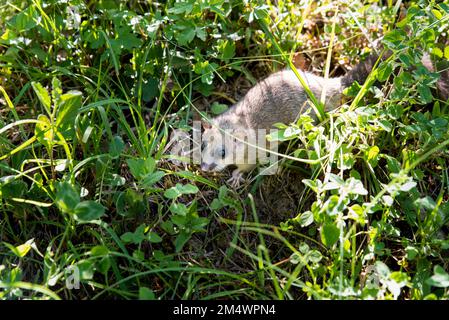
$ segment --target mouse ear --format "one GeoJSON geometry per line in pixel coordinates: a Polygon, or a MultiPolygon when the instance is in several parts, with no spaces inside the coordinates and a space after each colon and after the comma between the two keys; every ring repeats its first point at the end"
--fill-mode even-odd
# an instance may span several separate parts
{"type": "Polygon", "coordinates": [[[206,121],[202,120],[204,121],[201,121],[202,126],[204,130],[209,129],[212,127],[210,123],[211,122],[206,121]]]}

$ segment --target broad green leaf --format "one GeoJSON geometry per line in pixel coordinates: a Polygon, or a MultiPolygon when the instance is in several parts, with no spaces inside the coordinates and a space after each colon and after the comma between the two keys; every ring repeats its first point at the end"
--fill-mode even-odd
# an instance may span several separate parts
{"type": "Polygon", "coordinates": [[[60,98],[62,94],[62,92],[61,81],[57,78],[55,76],[52,80],[52,93],[53,105],[55,105],[55,106],[60,104],[60,98]]]}
{"type": "Polygon", "coordinates": [[[143,187],[146,188],[152,187],[153,185],[162,179],[165,175],[166,174],[162,171],[157,171],[146,175],[142,178],[142,182],[141,182],[143,187]]]}
{"type": "Polygon", "coordinates": [[[407,192],[414,188],[417,184],[415,181],[411,180],[412,181],[409,181],[403,184],[400,188],[401,191],[406,192],[407,192]]]}
{"type": "Polygon", "coordinates": [[[322,226],[321,231],[321,239],[322,243],[328,247],[332,246],[338,241],[340,233],[339,228],[333,223],[327,222],[322,226]]]}
{"type": "Polygon", "coordinates": [[[386,81],[391,74],[393,70],[392,64],[391,63],[383,62],[379,69],[378,70],[377,75],[377,79],[381,82],[382,82],[386,81]]]}
{"type": "MultiPolygon", "coordinates": [[[[174,214],[184,216],[186,216],[188,211],[186,205],[182,203],[173,202],[170,206],[170,211],[174,214]]],[[[217,200],[216,198],[215,200],[217,200]]]]}
{"type": "Polygon", "coordinates": [[[95,262],[92,260],[83,260],[75,264],[79,271],[80,279],[81,280],[89,280],[93,279],[94,274],[95,270],[95,262]]]}
{"type": "Polygon", "coordinates": [[[218,115],[226,111],[229,107],[225,104],[221,104],[217,102],[214,102],[211,107],[211,110],[213,114],[218,115]]]}
{"type": "Polygon", "coordinates": [[[150,232],[147,234],[147,238],[149,242],[154,243],[158,243],[162,242],[162,238],[156,233],[154,232],[150,232]]]}
{"type": "Polygon", "coordinates": [[[22,198],[26,193],[28,189],[28,184],[21,180],[15,180],[9,181],[8,177],[16,177],[14,176],[7,176],[4,182],[0,180],[0,199],[2,198],[6,199],[11,198],[22,198]]]}
{"type": "Polygon", "coordinates": [[[57,108],[58,110],[56,117],[56,126],[58,126],[58,130],[63,131],[72,128],[74,124],[75,119],[82,104],[82,93],[79,91],[70,91],[60,96],[60,103],[57,108]]]}
{"type": "Polygon", "coordinates": [[[143,101],[148,102],[159,95],[159,80],[154,78],[148,78],[147,81],[142,84],[142,97],[143,101]]]}
{"type": "Polygon", "coordinates": [[[12,251],[17,257],[21,258],[25,256],[30,251],[34,244],[34,239],[30,239],[23,244],[18,246],[14,246],[8,243],[4,242],[2,243],[12,251]]]}
{"type": "Polygon", "coordinates": [[[172,187],[164,192],[164,196],[169,199],[174,199],[181,195],[182,194],[176,187],[172,187]]]}
{"type": "Polygon", "coordinates": [[[66,213],[72,213],[80,202],[80,197],[79,193],[74,186],[67,182],[61,182],[56,184],[56,195],[55,202],[60,210],[66,213]]]}
{"type": "Polygon", "coordinates": [[[176,237],[175,242],[175,252],[177,253],[181,251],[183,247],[190,238],[191,236],[191,234],[187,232],[183,231],[181,231],[179,235],[176,237]]]}
{"type": "Polygon", "coordinates": [[[135,159],[128,159],[127,162],[128,165],[132,174],[135,178],[139,180],[140,179],[146,175],[153,172],[156,166],[156,162],[155,159],[148,157],[150,158],[144,159],[137,158],[135,159]]]}
{"type": "Polygon", "coordinates": [[[109,153],[111,157],[116,158],[121,154],[124,149],[125,145],[122,138],[119,136],[114,136],[112,141],[110,142],[109,149],[109,153]]]}
{"type": "Polygon", "coordinates": [[[35,92],[38,98],[44,107],[48,115],[51,115],[51,100],[50,96],[48,92],[41,84],[36,82],[32,82],[31,84],[33,89],[35,92]]]}
{"type": "Polygon", "coordinates": [[[175,186],[165,191],[164,196],[170,199],[174,199],[178,197],[183,194],[196,194],[199,190],[196,186],[189,184],[183,185],[179,183],[178,182],[175,186]]]}
{"type": "Polygon", "coordinates": [[[29,5],[26,9],[22,11],[13,17],[8,23],[12,28],[19,32],[21,32],[32,29],[33,28],[38,25],[38,23],[41,19],[40,20],[40,15],[36,8],[37,7],[33,5],[29,5]]]}
{"type": "Polygon", "coordinates": [[[366,157],[368,162],[370,163],[372,167],[376,167],[378,162],[378,157],[380,150],[378,146],[373,146],[369,148],[369,149],[366,153],[366,157]]]}
{"type": "Polygon", "coordinates": [[[300,224],[302,228],[303,227],[306,227],[313,223],[314,219],[313,214],[311,211],[306,211],[295,218],[294,220],[300,224]]]}
{"type": "Polygon", "coordinates": [[[180,187],[179,188],[183,194],[195,194],[199,192],[199,188],[191,184],[187,184],[180,187]]]}
{"type": "Polygon", "coordinates": [[[94,246],[90,251],[90,254],[93,256],[99,256],[108,255],[110,251],[109,250],[107,246],[101,245],[96,245],[98,246],[94,246]]]}
{"type": "Polygon", "coordinates": [[[75,219],[81,222],[87,222],[95,220],[98,220],[104,214],[105,210],[105,208],[100,204],[94,201],[88,200],[89,201],[84,201],[79,203],[76,206],[74,211],[75,217],[75,219]]]}
{"type": "Polygon", "coordinates": [[[399,172],[401,169],[401,165],[399,161],[395,158],[387,155],[383,155],[387,162],[387,166],[390,173],[399,173],[399,172]]]}
{"type": "Polygon", "coordinates": [[[235,46],[234,42],[227,40],[225,40],[219,44],[218,49],[221,54],[220,58],[223,60],[228,60],[234,57],[235,53],[235,46]]]}
{"type": "Polygon", "coordinates": [[[427,279],[426,283],[433,286],[443,288],[449,287],[449,275],[441,266],[437,265],[434,268],[434,275],[427,279]]]}
{"type": "Polygon", "coordinates": [[[430,10],[432,11],[432,12],[438,20],[442,19],[443,17],[443,15],[439,10],[435,9],[430,10]]]}
{"type": "Polygon", "coordinates": [[[417,85],[417,89],[420,95],[420,97],[423,103],[426,104],[431,102],[433,98],[430,88],[426,85],[422,84],[417,85]]]}
{"type": "Polygon", "coordinates": [[[155,296],[154,292],[150,289],[146,287],[140,287],[139,290],[139,300],[155,300],[156,297],[155,296]]]}
{"type": "Polygon", "coordinates": [[[145,226],[146,225],[142,224],[134,231],[136,232],[127,232],[120,237],[123,242],[128,243],[139,244],[147,238],[144,234],[145,226]]]}
{"type": "Polygon", "coordinates": [[[432,54],[435,55],[440,58],[443,58],[443,52],[440,48],[436,47],[435,46],[432,50],[432,54]]]}
{"type": "Polygon", "coordinates": [[[313,263],[319,263],[322,259],[322,254],[317,250],[311,250],[307,256],[309,261],[311,261],[313,263]]]}
{"type": "Polygon", "coordinates": [[[415,258],[419,253],[418,249],[412,246],[408,246],[404,249],[406,250],[407,260],[414,260],[415,258]]]}
{"type": "Polygon", "coordinates": [[[167,12],[171,14],[181,14],[183,13],[188,14],[192,11],[193,7],[193,3],[185,2],[177,2],[173,4],[175,5],[167,10],[167,12]]]}
{"type": "Polygon", "coordinates": [[[51,146],[53,143],[54,137],[54,133],[52,128],[51,130],[51,124],[50,120],[47,116],[40,114],[37,119],[38,120],[42,122],[36,124],[35,130],[35,134],[38,142],[42,144],[44,146],[49,150],[51,146]]]}

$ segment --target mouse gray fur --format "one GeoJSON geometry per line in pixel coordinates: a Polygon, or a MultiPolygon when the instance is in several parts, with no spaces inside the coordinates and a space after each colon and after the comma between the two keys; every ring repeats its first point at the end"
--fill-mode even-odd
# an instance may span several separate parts
{"type": "MultiPolygon", "coordinates": [[[[290,124],[296,121],[302,113],[311,108],[311,104],[305,91],[293,70],[282,70],[269,76],[252,87],[244,97],[224,113],[212,119],[210,123],[203,123],[204,131],[202,135],[201,168],[204,171],[220,172],[231,164],[238,166],[233,172],[230,181],[236,187],[242,179],[242,174],[251,170],[255,167],[256,163],[247,161],[248,144],[244,143],[245,137],[255,130],[260,129],[268,130],[273,128],[273,124],[278,123],[290,124]],[[235,161],[235,154],[240,155],[244,154],[243,161],[235,161]]],[[[302,70],[298,70],[318,101],[321,96],[325,87],[325,110],[330,111],[341,105],[342,91],[356,81],[363,84],[378,59],[378,55],[369,55],[366,60],[358,64],[344,76],[327,79],[302,70]]],[[[440,96],[447,99],[448,93],[447,73],[446,78],[441,80],[437,84],[440,96]]],[[[422,62],[429,70],[433,70],[432,64],[428,56],[424,55],[422,62]]],[[[391,54],[385,54],[381,59],[385,59],[391,54]]]]}

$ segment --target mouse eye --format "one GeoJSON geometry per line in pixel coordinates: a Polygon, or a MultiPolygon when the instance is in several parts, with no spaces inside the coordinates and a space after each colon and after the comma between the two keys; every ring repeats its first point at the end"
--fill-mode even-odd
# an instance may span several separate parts
{"type": "Polygon", "coordinates": [[[220,154],[223,160],[225,158],[226,154],[225,149],[223,148],[220,153],[220,154]]]}

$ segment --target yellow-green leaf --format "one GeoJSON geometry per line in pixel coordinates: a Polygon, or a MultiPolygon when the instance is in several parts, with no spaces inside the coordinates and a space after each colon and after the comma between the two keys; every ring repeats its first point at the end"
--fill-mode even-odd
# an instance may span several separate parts
{"type": "Polygon", "coordinates": [[[40,143],[49,149],[52,144],[52,142],[54,139],[54,133],[52,127],[51,129],[51,124],[50,119],[46,116],[41,114],[37,117],[40,122],[36,124],[35,130],[35,134],[38,141],[40,143]]]}
{"type": "Polygon", "coordinates": [[[34,239],[31,239],[29,240],[23,244],[18,246],[14,246],[8,243],[4,242],[4,245],[10,249],[14,254],[20,258],[24,257],[30,250],[34,244],[34,239]]]}
{"type": "Polygon", "coordinates": [[[41,84],[36,82],[32,82],[32,84],[31,84],[38,98],[46,110],[49,115],[51,114],[51,100],[50,96],[48,92],[41,84]]]}
{"type": "Polygon", "coordinates": [[[436,47],[435,46],[432,50],[432,54],[433,54],[439,57],[440,58],[444,57],[443,56],[443,51],[440,49],[436,47]]]}

